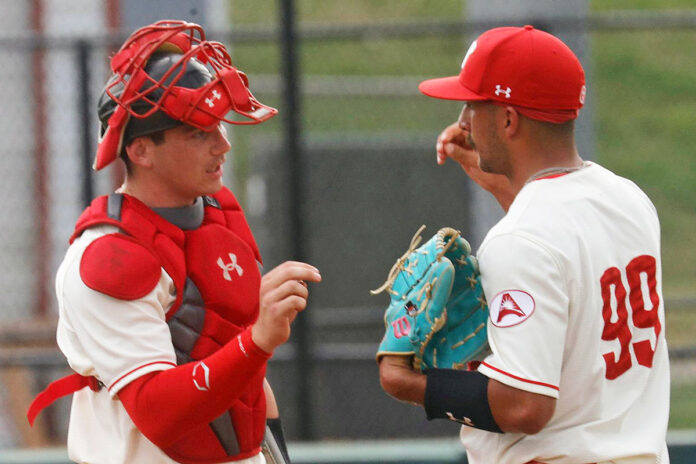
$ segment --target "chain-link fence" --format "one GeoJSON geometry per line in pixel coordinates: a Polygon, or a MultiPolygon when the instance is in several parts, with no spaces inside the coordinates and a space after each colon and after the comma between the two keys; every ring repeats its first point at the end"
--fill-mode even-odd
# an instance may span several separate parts
{"type": "MultiPolygon", "coordinates": [[[[300,189],[289,195],[285,92],[276,9],[267,2],[258,3],[273,15],[232,8],[233,28],[211,32],[212,37],[230,44],[234,62],[249,75],[253,92],[261,101],[279,107],[282,115],[258,127],[231,127],[233,173],[226,180],[243,203],[262,250],[267,269],[301,251],[304,258],[321,268],[325,282],[312,288],[301,344],[297,339],[277,352],[268,368],[290,438],[361,438],[456,435],[456,423],[426,423],[422,410],[390,400],[379,388],[374,352],[381,336],[384,298],[370,296],[368,290],[381,284],[387,270],[423,222],[431,232],[448,224],[470,235],[481,208],[464,174],[452,166],[437,167],[434,162],[434,140],[439,131],[457,117],[460,104],[421,98],[416,88],[422,78],[455,74],[473,32],[499,24],[537,23],[534,17],[474,21],[459,2],[412,2],[388,3],[393,14],[369,1],[330,7],[312,3],[317,11],[299,11],[298,50],[299,101],[296,107],[301,170],[295,172],[300,189]],[[303,232],[298,240],[291,232],[299,221],[303,232]]],[[[0,262],[6,271],[0,281],[0,447],[64,444],[69,399],[46,411],[32,432],[23,417],[31,397],[50,380],[68,372],[54,342],[55,309],[52,280],[74,223],[89,193],[102,194],[113,188],[121,174],[114,169],[88,178],[85,161],[95,148],[97,123],[92,109],[107,73],[106,56],[124,37],[92,34],[81,40],[25,35],[18,18],[0,18],[8,34],[0,40],[0,78],[5,94],[4,111],[0,116],[2,192],[8,206],[2,218],[0,262]]],[[[696,37],[696,11],[658,12],[589,13],[582,17],[544,16],[542,26],[558,34],[581,34],[590,91],[589,109],[594,122],[586,125],[583,154],[635,180],[654,199],[663,221],[664,285],[673,380],[672,428],[696,428],[696,346],[692,335],[696,329],[696,258],[693,245],[696,216],[693,205],[696,166],[689,148],[696,145],[696,67],[691,56],[696,37]]]]}

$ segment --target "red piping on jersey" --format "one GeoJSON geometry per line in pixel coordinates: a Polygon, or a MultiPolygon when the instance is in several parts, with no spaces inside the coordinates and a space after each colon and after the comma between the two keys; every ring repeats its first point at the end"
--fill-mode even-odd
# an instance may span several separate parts
{"type": "Polygon", "coordinates": [[[519,377],[492,366],[485,362],[482,362],[482,366],[483,365],[495,371],[508,376],[517,380],[554,389],[558,391],[559,387],[546,383],[530,380],[519,377]]]}
{"type": "MultiPolygon", "coordinates": [[[[533,460],[535,461],[530,461],[525,464],[546,464],[544,463],[539,461],[533,460]]],[[[595,463],[590,463],[593,464],[597,464],[595,463]]]]}
{"type": "Polygon", "coordinates": [[[564,173],[560,173],[552,174],[534,179],[534,181],[545,179],[550,179],[560,177],[569,174],[568,172],[562,172],[564,173]]]}
{"type": "Polygon", "coordinates": [[[174,367],[178,367],[175,363],[168,361],[153,361],[155,362],[150,362],[135,368],[124,374],[115,381],[106,389],[110,392],[114,385],[118,384],[122,379],[135,372],[143,368],[150,366],[154,364],[165,364],[170,365],[174,367]]]}

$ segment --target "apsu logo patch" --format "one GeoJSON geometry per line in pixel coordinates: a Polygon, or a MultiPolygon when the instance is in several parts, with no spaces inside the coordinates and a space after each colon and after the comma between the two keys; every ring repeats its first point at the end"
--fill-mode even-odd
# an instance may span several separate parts
{"type": "Polygon", "coordinates": [[[497,294],[489,306],[490,318],[492,323],[498,327],[508,327],[516,325],[522,322],[531,316],[535,308],[535,302],[532,296],[526,292],[519,290],[506,290],[497,294]]]}

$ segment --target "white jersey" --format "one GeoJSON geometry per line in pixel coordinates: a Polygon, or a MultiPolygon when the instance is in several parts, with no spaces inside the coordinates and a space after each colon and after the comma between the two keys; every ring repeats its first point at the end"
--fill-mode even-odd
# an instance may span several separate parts
{"type": "Polygon", "coordinates": [[[669,407],[669,371],[662,292],[659,221],[653,204],[635,184],[592,162],[585,168],[559,177],[542,179],[527,184],[518,194],[505,217],[489,231],[478,253],[484,291],[489,303],[488,335],[493,354],[485,359],[478,371],[511,387],[557,398],[555,413],[546,427],[536,435],[492,433],[464,426],[460,433],[471,463],[521,464],[533,460],[549,464],[616,463],[669,463],[665,441],[669,407]]]}
{"type": "MultiPolygon", "coordinates": [[[[160,280],[152,291],[140,299],[129,301],[120,300],[90,289],[83,282],[80,276],[80,263],[84,250],[94,239],[119,230],[112,226],[99,226],[85,231],[69,248],[57,274],[56,287],[59,309],[57,340],[72,369],[83,376],[95,376],[106,386],[97,393],[85,387],[73,395],[68,436],[69,458],[78,463],[103,464],[130,464],[134,463],[167,464],[175,462],[139,432],[117,396],[119,390],[132,381],[147,373],[176,367],[176,358],[165,314],[175,301],[175,287],[169,275],[162,269],[160,280]]],[[[264,457],[260,455],[234,462],[242,464],[264,464],[264,457]]]]}

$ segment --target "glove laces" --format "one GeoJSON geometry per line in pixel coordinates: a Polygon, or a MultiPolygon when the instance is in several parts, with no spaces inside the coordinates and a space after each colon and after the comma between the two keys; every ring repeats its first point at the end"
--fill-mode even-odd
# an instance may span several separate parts
{"type": "MultiPolygon", "coordinates": [[[[406,261],[422,241],[421,232],[426,229],[426,225],[422,225],[416,232],[412,238],[408,248],[402,256],[398,258],[390,270],[386,281],[378,288],[370,291],[371,295],[375,295],[385,291],[393,295],[398,294],[391,289],[396,278],[400,272],[404,271],[412,273],[411,267],[416,263],[412,263],[407,267],[404,266],[406,261]]],[[[436,248],[440,250],[436,256],[434,262],[437,262],[448,251],[455,241],[460,235],[460,232],[450,227],[446,227],[439,230],[435,236],[436,244],[436,248]],[[445,244],[445,241],[448,237],[449,239],[445,244]]]]}

